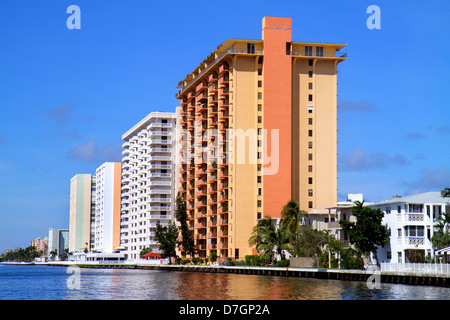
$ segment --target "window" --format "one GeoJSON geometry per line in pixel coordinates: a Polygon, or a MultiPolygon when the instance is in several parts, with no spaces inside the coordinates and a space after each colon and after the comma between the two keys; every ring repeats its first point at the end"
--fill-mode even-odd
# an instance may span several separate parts
{"type": "Polygon", "coordinates": [[[311,125],[313,124],[313,119],[311,118],[308,119],[308,124],[311,125]]]}
{"type": "Polygon", "coordinates": [[[258,70],[258,75],[262,75],[262,70],[260,67],[258,70]]]}
{"type": "Polygon", "coordinates": [[[321,57],[323,57],[324,51],[323,49],[325,48],[321,47],[316,47],[316,56],[321,57]]]}
{"type": "Polygon", "coordinates": [[[252,54],[256,53],[255,52],[255,43],[247,43],[247,53],[252,54]]]}
{"type": "Polygon", "coordinates": [[[313,196],[313,189],[309,189],[308,192],[308,196],[313,196]]]}
{"type": "Polygon", "coordinates": [[[308,160],[313,160],[313,156],[310,152],[310,154],[308,154],[308,160]]]}
{"type": "Polygon", "coordinates": [[[391,208],[392,207],[388,206],[386,208],[386,214],[390,214],[391,212],[391,208]]]}
{"type": "Polygon", "coordinates": [[[313,136],[313,130],[308,130],[308,136],[311,137],[313,136]]]}
{"type": "Polygon", "coordinates": [[[313,203],[314,202],[310,201],[309,200],[308,205],[309,208],[313,208],[313,203]]]}
{"type": "Polygon", "coordinates": [[[258,123],[262,123],[262,117],[260,116],[258,116],[258,123]]]}
{"type": "Polygon", "coordinates": [[[313,88],[313,83],[310,82],[308,85],[308,87],[311,91],[313,88]]]}
{"type": "Polygon", "coordinates": [[[313,101],[313,96],[314,95],[310,94],[309,93],[308,98],[309,101],[313,101]]]}
{"type": "Polygon", "coordinates": [[[399,227],[399,229],[397,229],[397,237],[401,237],[402,235],[402,231],[399,227]]]}
{"type": "Polygon", "coordinates": [[[257,166],[257,171],[261,171],[262,170],[262,166],[263,165],[259,164],[257,166]]]}
{"type": "Polygon", "coordinates": [[[262,104],[258,104],[258,111],[262,111],[262,104]]]}
{"type": "Polygon", "coordinates": [[[290,55],[291,53],[291,42],[286,42],[286,55],[290,55]]]}
{"type": "Polygon", "coordinates": [[[314,178],[310,177],[308,179],[308,184],[313,184],[313,179],[314,178]]]}
{"type": "Polygon", "coordinates": [[[257,207],[262,207],[262,201],[261,200],[257,200],[257,207]]]}
{"type": "Polygon", "coordinates": [[[262,129],[260,128],[257,129],[258,135],[262,135],[262,129]]]}
{"type": "Polygon", "coordinates": [[[262,195],[262,189],[263,188],[259,187],[257,189],[257,195],[260,196],[262,195]]]}
{"type": "Polygon", "coordinates": [[[312,46],[305,46],[305,56],[312,56],[312,50],[313,50],[312,46]]]}
{"type": "Polygon", "coordinates": [[[261,176],[257,176],[257,183],[261,183],[262,181],[262,177],[261,176]]]}
{"type": "Polygon", "coordinates": [[[309,59],[309,66],[313,66],[313,62],[314,60],[313,59],[309,59]]]}
{"type": "Polygon", "coordinates": [[[308,143],[308,148],[311,149],[312,149],[313,145],[313,143],[314,142],[310,141],[308,143]]]}
{"type": "Polygon", "coordinates": [[[311,113],[309,114],[313,113],[313,105],[308,105],[308,113],[311,113]]]}
{"type": "Polygon", "coordinates": [[[313,71],[309,71],[308,74],[310,79],[311,78],[313,77],[313,71]]]}
{"type": "Polygon", "coordinates": [[[405,229],[405,235],[411,237],[424,237],[424,226],[406,226],[405,229]]]}
{"type": "Polygon", "coordinates": [[[258,59],[258,64],[262,64],[263,62],[263,58],[261,55],[258,59]]]}
{"type": "Polygon", "coordinates": [[[423,213],[423,204],[410,204],[409,207],[409,212],[419,213],[423,213]]]}
{"type": "Polygon", "coordinates": [[[262,140],[257,140],[257,147],[262,147],[263,145],[262,144],[262,140]]]}
{"type": "Polygon", "coordinates": [[[262,98],[262,92],[258,92],[258,100],[261,100],[262,98]]]}
{"type": "Polygon", "coordinates": [[[314,166],[310,165],[308,167],[308,172],[313,172],[313,167],[314,166]]]}
{"type": "Polygon", "coordinates": [[[257,219],[261,219],[262,215],[261,211],[260,213],[259,211],[257,214],[257,219]]]}
{"type": "Polygon", "coordinates": [[[262,81],[259,80],[258,83],[258,87],[262,87],[262,81]]]}

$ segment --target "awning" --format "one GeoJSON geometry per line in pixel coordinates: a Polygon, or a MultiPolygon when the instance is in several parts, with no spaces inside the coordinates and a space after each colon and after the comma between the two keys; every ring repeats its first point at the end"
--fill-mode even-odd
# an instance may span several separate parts
{"type": "Polygon", "coordinates": [[[151,253],[144,254],[142,257],[145,259],[161,259],[160,255],[156,253],[151,252],[151,253]]]}
{"type": "Polygon", "coordinates": [[[448,254],[450,251],[450,247],[448,247],[440,249],[435,252],[436,255],[441,255],[448,254]]]}

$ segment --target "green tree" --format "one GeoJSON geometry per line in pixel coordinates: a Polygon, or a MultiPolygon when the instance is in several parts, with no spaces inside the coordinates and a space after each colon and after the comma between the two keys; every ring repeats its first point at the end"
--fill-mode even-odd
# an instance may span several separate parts
{"type": "Polygon", "coordinates": [[[349,236],[350,242],[356,246],[363,254],[368,256],[370,253],[374,253],[377,265],[380,266],[377,253],[377,246],[385,246],[389,240],[389,236],[388,229],[382,225],[382,221],[384,214],[379,208],[375,209],[363,206],[363,202],[355,201],[356,206],[352,208],[352,213],[356,218],[356,222],[352,222],[344,220],[340,220],[340,223],[344,232],[349,236]]]}
{"type": "Polygon", "coordinates": [[[181,243],[183,250],[193,258],[196,252],[195,244],[192,232],[189,230],[189,226],[187,221],[188,217],[186,208],[186,204],[182,198],[181,193],[178,193],[176,200],[175,212],[175,216],[177,220],[180,224],[181,234],[182,239],[181,243]]]}
{"type": "Polygon", "coordinates": [[[437,220],[436,229],[437,229],[434,233],[431,239],[433,245],[436,249],[440,249],[446,247],[450,245],[450,237],[449,233],[450,221],[450,213],[443,213],[437,220]]]}
{"type": "Polygon", "coordinates": [[[306,211],[300,210],[299,205],[295,200],[291,200],[282,208],[282,215],[281,226],[287,229],[295,235],[300,231],[301,220],[304,216],[308,217],[308,213],[306,211]]]}
{"type": "Polygon", "coordinates": [[[275,254],[279,255],[283,260],[284,258],[283,250],[287,249],[288,250],[292,248],[290,241],[290,232],[284,227],[280,226],[278,227],[272,224],[272,220],[270,217],[266,217],[260,220],[254,228],[251,236],[249,240],[249,246],[256,246],[257,251],[262,251],[262,254],[270,257],[272,262],[275,262],[276,259],[275,254]]]}
{"type": "Polygon", "coordinates": [[[322,253],[322,248],[327,242],[326,234],[322,231],[315,230],[310,226],[301,226],[300,230],[296,236],[294,246],[296,251],[293,253],[297,256],[306,257],[311,257],[316,259],[316,263],[319,267],[320,263],[319,260],[322,253]]]}
{"type": "Polygon", "coordinates": [[[450,188],[444,188],[441,192],[442,197],[450,197],[450,188]]]}
{"type": "Polygon", "coordinates": [[[142,258],[145,254],[150,253],[152,252],[152,248],[150,247],[144,247],[140,252],[140,258],[142,258]]]}
{"type": "Polygon", "coordinates": [[[162,251],[161,256],[163,258],[172,258],[170,257],[177,258],[176,252],[176,248],[178,241],[179,232],[178,228],[175,223],[173,223],[166,227],[161,225],[158,220],[156,226],[155,238],[160,244],[160,250],[162,251]]]}

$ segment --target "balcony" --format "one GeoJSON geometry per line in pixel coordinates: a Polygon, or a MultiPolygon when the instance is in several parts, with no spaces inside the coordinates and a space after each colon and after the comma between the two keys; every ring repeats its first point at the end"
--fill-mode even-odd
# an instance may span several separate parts
{"type": "Polygon", "coordinates": [[[172,128],[172,123],[170,122],[154,122],[152,123],[147,127],[148,129],[153,128],[172,128]]]}
{"type": "Polygon", "coordinates": [[[316,55],[313,55],[314,52],[308,52],[304,50],[293,50],[291,53],[292,56],[304,57],[319,58],[323,58],[327,59],[331,58],[346,59],[347,57],[347,53],[337,51],[333,52],[326,51],[319,55],[318,56],[316,51],[316,55]]]}
{"type": "Polygon", "coordinates": [[[172,134],[172,132],[170,131],[165,131],[157,130],[153,130],[155,131],[150,131],[149,137],[150,135],[150,137],[157,136],[171,136],[172,134]]]}
{"type": "Polygon", "coordinates": [[[229,68],[228,64],[222,64],[219,68],[219,74],[221,74],[229,72],[229,68]]]}
{"type": "Polygon", "coordinates": [[[159,152],[168,153],[172,152],[172,148],[161,148],[155,147],[152,147],[148,148],[148,150],[149,153],[154,153],[159,152]]]}

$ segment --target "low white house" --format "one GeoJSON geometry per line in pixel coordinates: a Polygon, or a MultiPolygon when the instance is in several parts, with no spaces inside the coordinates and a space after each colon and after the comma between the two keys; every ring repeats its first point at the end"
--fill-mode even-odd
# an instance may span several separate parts
{"type": "Polygon", "coordinates": [[[418,256],[425,257],[429,256],[434,257],[434,253],[431,239],[435,230],[435,226],[439,217],[444,213],[450,213],[450,197],[442,197],[441,192],[428,192],[404,197],[396,196],[389,200],[366,205],[372,208],[378,208],[385,213],[383,222],[390,230],[390,240],[387,246],[378,249],[378,255],[380,262],[391,263],[402,263],[415,262],[418,256]]]}

